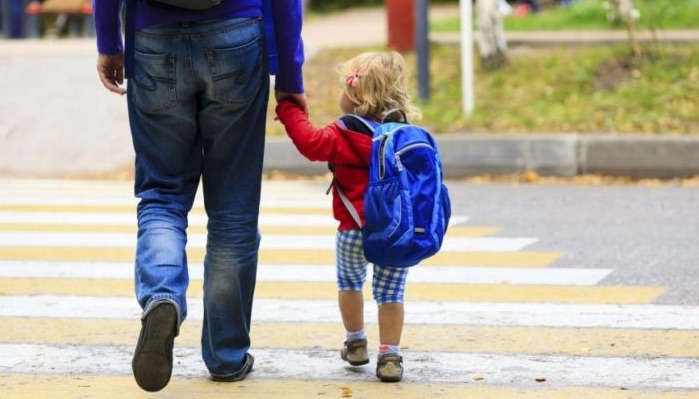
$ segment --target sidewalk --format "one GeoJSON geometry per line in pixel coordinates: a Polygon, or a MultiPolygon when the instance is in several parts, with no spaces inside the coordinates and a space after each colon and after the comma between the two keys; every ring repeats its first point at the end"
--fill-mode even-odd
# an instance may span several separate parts
{"type": "MultiPolygon", "coordinates": [[[[95,70],[96,51],[93,39],[0,40],[0,177],[118,177],[119,173],[131,169],[133,157],[124,98],[106,92],[99,83],[95,70]]],[[[596,173],[645,177],[674,177],[699,175],[699,137],[654,137],[627,135],[526,135],[516,136],[443,134],[438,136],[448,177],[490,173],[518,173],[531,170],[548,175],[569,176],[581,173],[596,173]]],[[[387,43],[387,17],[383,8],[353,10],[328,16],[308,18],[303,32],[308,58],[323,48],[360,46],[387,43]]],[[[295,173],[326,173],[326,166],[310,163],[302,158],[286,138],[270,138],[264,166],[269,170],[278,169],[295,173]]],[[[551,35],[544,32],[509,32],[509,44],[539,45],[554,42],[567,44],[623,40],[619,33],[601,32],[570,32],[551,35]]],[[[690,41],[699,42],[699,31],[672,31],[660,33],[663,40],[690,41]]],[[[457,13],[455,7],[431,6],[430,18],[457,13]]],[[[436,41],[458,42],[459,35],[433,34],[429,39],[436,41]]]]}

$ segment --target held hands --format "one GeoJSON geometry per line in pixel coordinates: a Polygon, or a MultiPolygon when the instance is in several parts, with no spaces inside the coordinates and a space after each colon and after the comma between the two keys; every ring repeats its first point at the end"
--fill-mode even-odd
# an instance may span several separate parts
{"type": "Polygon", "coordinates": [[[278,103],[284,101],[290,101],[294,103],[303,110],[305,114],[309,114],[308,106],[306,97],[304,93],[294,93],[278,91],[275,91],[275,98],[278,103]]]}
{"type": "Polygon", "coordinates": [[[122,95],[126,94],[126,89],[120,86],[124,84],[124,56],[122,52],[112,55],[99,54],[97,61],[97,70],[100,80],[105,88],[110,91],[117,94],[122,95]]]}

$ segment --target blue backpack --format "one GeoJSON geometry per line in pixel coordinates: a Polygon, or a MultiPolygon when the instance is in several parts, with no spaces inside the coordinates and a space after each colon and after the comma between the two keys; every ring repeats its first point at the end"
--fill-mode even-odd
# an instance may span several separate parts
{"type": "Polygon", "coordinates": [[[366,225],[362,226],[357,210],[341,191],[337,190],[343,202],[363,232],[363,251],[368,261],[387,267],[410,267],[437,253],[441,247],[448,225],[451,213],[450,199],[442,178],[442,167],[437,145],[431,134],[422,127],[409,124],[403,111],[397,111],[402,114],[403,122],[385,122],[381,124],[354,115],[373,133],[371,157],[369,165],[369,182],[364,198],[364,209],[366,225]]]}

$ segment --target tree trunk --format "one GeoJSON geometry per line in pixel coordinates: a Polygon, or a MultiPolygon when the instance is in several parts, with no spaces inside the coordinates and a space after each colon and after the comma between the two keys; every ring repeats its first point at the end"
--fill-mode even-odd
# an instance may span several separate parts
{"type": "Polygon", "coordinates": [[[508,64],[507,47],[503,23],[503,15],[499,9],[498,4],[500,0],[477,0],[476,4],[477,20],[479,36],[478,39],[478,45],[482,67],[486,70],[492,70],[504,67],[508,64]]]}
{"type": "Polygon", "coordinates": [[[636,8],[633,0],[613,0],[612,4],[614,8],[614,12],[625,25],[629,35],[629,39],[634,57],[641,60],[642,52],[637,36],[636,18],[637,20],[639,18],[638,9],[636,8]]]}

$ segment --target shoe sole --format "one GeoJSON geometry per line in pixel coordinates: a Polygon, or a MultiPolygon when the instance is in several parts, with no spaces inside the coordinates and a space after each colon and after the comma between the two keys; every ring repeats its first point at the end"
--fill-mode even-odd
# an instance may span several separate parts
{"type": "Polygon", "coordinates": [[[382,382],[398,382],[403,379],[403,375],[401,373],[400,375],[394,376],[388,376],[380,375],[379,378],[381,381],[382,382]]]}
{"type": "Polygon", "coordinates": [[[370,360],[367,353],[366,354],[366,350],[364,350],[364,354],[363,358],[360,358],[360,360],[351,360],[347,354],[348,353],[342,352],[341,353],[341,358],[352,366],[360,366],[368,364],[370,360]]]}
{"type": "Polygon", "coordinates": [[[360,366],[368,364],[370,361],[369,359],[365,360],[357,361],[351,361],[347,359],[343,359],[349,364],[352,366],[360,366]]]}
{"type": "Polygon", "coordinates": [[[384,382],[397,382],[401,381],[402,377],[402,373],[399,374],[394,376],[380,375],[378,376],[381,381],[384,382]]]}
{"type": "Polygon", "coordinates": [[[155,392],[164,388],[170,381],[173,365],[172,355],[177,319],[176,308],[171,304],[162,304],[155,307],[147,316],[142,327],[132,362],[132,368],[135,380],[142,389],[149,392],[155,392]]]}

